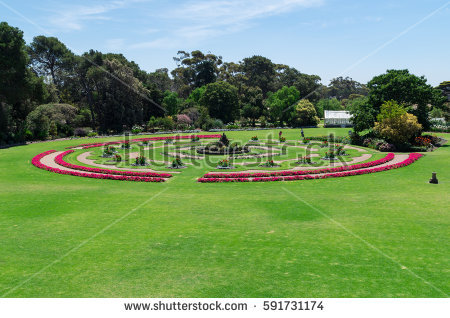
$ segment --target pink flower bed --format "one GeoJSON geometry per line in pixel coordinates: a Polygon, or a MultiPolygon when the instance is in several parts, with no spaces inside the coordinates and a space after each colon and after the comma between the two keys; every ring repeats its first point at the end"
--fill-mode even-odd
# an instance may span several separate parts
{"type": "Polygon", "coordinates": [[[388,153],[384,158],[370,162],[352,165],[330,168],[326,168],[314,170],[296,170],[280,171],[264,172],[248,173],[244,172],[236,173],[208,173],[203,176],[203,178],[259,178],[270,177],[291,176],[317,174],[331,173],[338,172],[367,168],[375,166],[380,165],[393,160],[395,156],[393,153],[388,153]]]}
{"type": "MultiPolygon", "coordinates": [[[[87,149],[97,147],[102,147],[100,146],[119,144],[131,142],[153,141],[158,141],[170,139],[174,140],[183,139],[188,139],[192,138],[193,135],[186,135],[182,136],[174,136],[156,137],[142,138],[134,139],[127,141],[124,140],[108,142],[100,143],[81,144],[76,146],[67,147],[67,149],[78,147],[82,147],[83,149],[87,149]]],[[[222,136],[219,134],[215,134],[213,135],[195,135],[202,139],[213,138],[219,138],[222,136]]]]}
{"type": "Polygon", "coordinates": [[[202,178],[198,179],[198,182],[206,183],[221,182],[258,182],[281,181],[288,181],[331,178],[351,176],[373,173],[395,169],[407,166],[411,164],[423,156],[422,154],[416,153],[411,153],[408,158],[403,161],[399,163],[388,165],[386,166],[360,170],[354,170],[318,175],[295,175],[289,176],[259,177],[255,177],[251,179],[247,178],[202,178]]]}
{"type": "Polygon", "coordinates": [[[55,157],[55,162],[60,165],[71,169],[84,171],[89,172],[105,174],[122,175],[134,176],[145,177],[152,177],[169,178],[173,176],[168,173],[141,172],[135,171],[114,170],[95,168],[88,167],[82,166],[77,165],[66,162],[63,158],[67,155],[74,152],[74,150],[69,150],[62,153],[55,157]]]}
{"type": "Polygon", "coordinates": [[[50,150],[35,156],[32,160],[32,164],[38,168],[53,172],[60,174],[77,176],[84,177],[99,179],[105,179],[118,180],[129,181],[152,182],[163,182],[166,180],[163,178],[144,177],[136,176],[118,175],[104,174],[88,173],[84,172],[70,171],[63,170],[56,168],[50,167],[42,163],[41,160],[44,157],[50,154],[55,152],[55,150],[50,150]]]}

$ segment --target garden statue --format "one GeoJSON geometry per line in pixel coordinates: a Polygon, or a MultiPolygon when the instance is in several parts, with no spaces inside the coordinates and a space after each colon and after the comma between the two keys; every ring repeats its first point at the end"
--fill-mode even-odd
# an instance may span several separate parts
{"type": "Polygon", "coordinates": [[[429,181],[429,183],[434,184],[438,184],[437,174],[438,173],[434,172],[432,173],[432,177],[429,181]]]}

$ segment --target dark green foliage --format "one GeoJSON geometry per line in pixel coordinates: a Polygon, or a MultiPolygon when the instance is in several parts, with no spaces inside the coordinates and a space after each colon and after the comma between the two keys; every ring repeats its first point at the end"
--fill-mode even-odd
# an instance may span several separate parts
{"type": "Polygon", "coordinates": [[[51,79],[54,85],[61,88],[64,78],[68,76],[71,71],[74,64],[74,55],[64,44],[54,37],[36,36],[28,48],[32,67],[37,74],[41,76],[50,76],[51,79]]]}
{"type": "Polygon", "coordinates": [[[364,97],[362,98],[354,99],[348,104],[348,109],[352,115],[352,120],[353,128],[356,133],[359,133],[365,130],[370,129],[373,127],[375,121],[375,117],[377,113],[375,109],[369,104],[368,98],[364,97]]]}
{"type": "Polygon", "coordinates": [[[286,122],[290,121],[292,112],[296,103],[300,100],[300,94],[298,90],[293,86],[289,87],[285,86],[281,88],[281,89],[274,93],[270,93],[265,103],[265,104],[268,109],[271,118],[273,122],[279,122],[281,126],[286,122]]]}
{"type": "Polygon", "coordinates": [[[339,101],[335,98],[325,98],[327,99],[322,99],[317,102],[316,107],[317,115],[321,118],[325,117],[324,116],[324,111],[327,110],[343,110],[343,107],[339,101]]]}
{"type": "Polygon", "coordinates": [[[331,80],[327,92],[328,96],[332,98],[336,98],[340,100],[346,99],[350,99],[350,96],[353,94],[363,95],[364,96],[368,94],[368,90],[367,86],[356,81],[349,77],[344,78],[342,77],[338,77],[331,80]]]}
{"type": "Polygon", "coordinates": [[[23,39],[23,32],[16,28],[10,26],[5,22],[1,22],[0,25],[0,124],[0,144],[5,142],[9,143],[23,141],[26,136],[25,124],[28,113],[33,110],[37,103],[42,103],[46,94],[45,86],[42,79],[36,77],[35,75],[27,66],[29,59],[27,55],[25,43],[23,39]]]}
{"type": "Polygon", "coordinates": [[[290,124],[295,127],[310,126],[314,127],[319,124],[320,120],[317,116],[317,114],[313,104],[306,99],[302,99],[302,100],[298,102],[291,112],[290,124]]]}
{"type": "Polygon", "coordinates": [[[225,82],[219,82],[212,83],[207,85],[204,92],[199,101],[201,105],[207,108],[210,116],[221,120],[225,123],[232,122],[238,118],[239,114],[239,102],[237,88],[225,82]]]}
{"type": "Polygon", "coordinates": [[[429,104],[440,108],[445,101],[445,98],[440,91],[427,84],[427,79],[423,76],[419,77],[409,73],[409,70],[388,70],[386,73],[375,77],[368,83],[369,93],[369,103],[375,110],[378,115],[382,104],[387,101],[393,100],[406,106],[409,112],[417,117],[420,124],[426,129],[429,127],[428,117],[430,109],[429,104]]]}
{"type": "Polygon", "coordinates": [[[45,139],[49,136],[53,137],[57,137],[59,132],[61,137],[65,137],[73,134],[73,130],[72,125],[73,121],[76,117],[77,109],[73,106],[65,104],[47,104],[43,105],[40,105],[27,116],[27,129],[31,132],[34,139],[45,139]]]}
{"type": "Polygon", "coordinates": [[[284,86],[288,86],[289,87],[294,86],[299,92],[301,98],[305,98],[311,101],[315,101],[319,99],[320,95],[319,87],[321,86],[320,82],[321,78],[316,75],[310,75],[302,73],[296,69],[290,67],[286,65],[276,65],[277,76],[274,87],[274,91],[280,89],[284,86]]]}
{"type": "Polygon", "coordinates": [[[260,118],[264,114],[264,110],[263,97],[262,90],[258,87],[250,87],[244,86],[242,94],[240,98],[241,106],[241,116],[250,120],[253,126],[255,126],[256,120],[260,118]]]}
{"type": "Polygon", "coordinates": [[[246,78],[246,84],[251,87],[259,87],[262,91],[264,97],[266,97],[268,92],[271,91],[274,83],[276,74],[275,69],[275,65],[270,59],[260,56],[255,55],[251,57],[243,59],[242,64],[242,70],[246,78]]]}

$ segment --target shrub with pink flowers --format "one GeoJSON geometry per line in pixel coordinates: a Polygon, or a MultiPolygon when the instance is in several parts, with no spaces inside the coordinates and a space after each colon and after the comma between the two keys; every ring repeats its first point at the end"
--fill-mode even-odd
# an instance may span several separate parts
{"type": "MultiPolygon", "coordinates": [[[[104,169],[98,168],[94,168],[77,165],[69,163],[64,160],[64,157],[75,151],[73,150],[69,150],[62,153],[55,157],[55,161],[58,165],[75,170],[77,170],[101,174],[124,175],[130,176],[149,177],[169,178],[173,176],[168,173],[142,172],[137,171],[115,170],[104,169]]],[[[51,151],[51,153],[55,151],[51,151]]]]}
{"type": "Polygon", "coordinates": [[[318,174],[314,175],[313,174],[301,175],[276,176],[260,177],[252,176],[254,177],[238,177],[234,178],[226,177],[222,178],[218,177],[205,177],[198,179],[198,182],[204,183],[227,182],[259,182],[282,181],[308,180],[313,179],[321,179],[343,177],[360,175],[373,173],[385,171],[399,168],[407,166],[411,164],[423,156],[422,154],[416,153],[411,153],[408,158],[399,163],[392,164],[379,167],[369,168],[357,170],[352,170],[333,173],[318,174]]]}
{"type": "Polygon", "coordinates": [[[312,170],[293,170],[262,172],[250,173],[246,172],[228,173],[208,173],[203,176],[203,178],[246,178],[263,177],[300,175],[315,174],[333,173],[338,172],[354,170],[367,168],[380,165],[388,162],[393,160],[395,156],[393,153],[388,153],[384,158],[370,162],[357,164],[353,165],[336,167],[332,168],[327,168],[312,170]]]}

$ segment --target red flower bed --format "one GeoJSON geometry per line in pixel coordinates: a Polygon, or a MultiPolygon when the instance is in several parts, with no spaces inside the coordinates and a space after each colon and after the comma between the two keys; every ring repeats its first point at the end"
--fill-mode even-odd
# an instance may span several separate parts
{"type": "Polygon", "coordinates": [[[106,174],[121,175],[135,176],[146,177],[154,177],[169,178],[173,176],[168,173],[141,172],[135,171],[113,170],[97,168],[86,167],[73,164],[66,162],[63,158],[67,155],[74,152],[74,150],[69,150],[62,153],[55,157],[55,162],[60,165],[71,169],[84,171],[89,172],[106,174]]]}
{"type": "Polygon", "coordinates": [[[371,167],[383,164],[390,161],[394,159],[395,155],[392,153],[388,153],[384,158],[377,160],[365,163],[357,164],[348,166],[344,166],[331,168],[326,168],[314,170],[294,170],[282,171],[264,172],[248,173],[244,172],[238,173],[208,173],[203,176],[203,178],[256,178],[271,177],[297,175],[304,175],[317,174],[330,173],[353,170],[371,167]]]}
{"type": "Polygon", "coordinates": [[[361,170],[353,170],[334,173],[330,173],[321,175],[299,175],[276,177],[256,177],[252,179],[246,178],[202,178],[198,179],[198,182],[206,183],[221,182],[258,182],[281,181],[308,180],[311,179],[321,179],[341,177],[360,175],[379,172],[388,170],[395,169],[407,166],[411,164],[423,156],[422,154],[416,153],[411,153],[408,158],[403,161],[402,162],[385,166],[361,170]]]}
{"type": "Polygon", "coordinates": [[[32,164],[38,168],[53,172],[60,174],[78,176],[99,179],[105,179],[118,180],[129,181],[152,182],[163,182],[166,180],[163,178],[144,177],[134,176],[119,175],[101,174],[91,173],[72,171],[68,171],[55,168],[47,166],[41,163],[41,159],[46,156],[50,154],[55,152],[55,150],[50,150],[35,156],[32,160],[32,164]]]}
{"type": "MultiPolygon", "coordinates": [[[[120,144],[130,142],[154,141],[158,141],[170,139],[174,140],[183,139],[189,139],[193,136],[190,135],[188,136],[170,136],[156,137],[142,138],[134,139],[126,141],[124,140],[109,142],[100,143],[80,144],[81,145],[67,147],[67,149],[79,147],[83,147],[81,148],[86,149],[107,145],[120,144]]],[[[197,137],[205,139],[210,138],[220,138],[221,136],[220,134],[217,134],[213,135],[196,135],[197,137]]]]}

